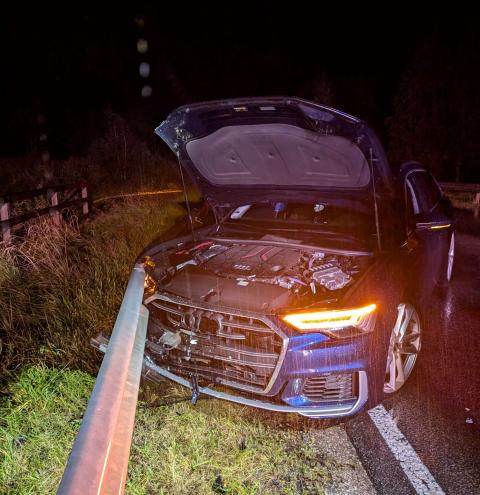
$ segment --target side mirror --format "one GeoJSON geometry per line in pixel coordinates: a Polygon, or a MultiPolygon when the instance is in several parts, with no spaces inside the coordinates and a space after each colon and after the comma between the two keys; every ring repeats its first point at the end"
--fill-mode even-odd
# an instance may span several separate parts
{"type": "Polygon", "coordinates": [[[426,212],[425,212],[414,215],[414,219],[413,217],[416,232],[427,231],[436,231],[444,229],[451,227],[451,219],[442,214],[426,212]]]}
{"type": "Polygon", "coordinates": [[[439,230],[451,227],[451,223],[450,222],[440,221],[432,221],[428,222],[416,222],[415,225],[415,230],[418,231],[433,230],[431,231],[439,230]]]}

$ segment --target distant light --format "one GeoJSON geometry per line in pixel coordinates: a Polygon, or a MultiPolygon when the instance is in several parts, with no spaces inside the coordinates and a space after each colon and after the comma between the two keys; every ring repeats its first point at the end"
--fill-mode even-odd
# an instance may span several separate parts
{"type": "Polygon", "coordinates": [[[143,38],[139,38],[137,41],[137,51],[142,54],[143,54],[147,53],[148,49],[148,41],[143,38]]]}
{"type": "Polygon", "coordinates": [[[146,85],[142,87],[141,93],[142,97],[150,97],[152,94],[152,90],[151,86],[146,85]]]}
{"type": "Polygon", "coordinates": [[[139,73],[141,77],[147,78],[150,74],[150,64],[147,62],[141,62],[139,66],[139,73]]]}
{"type": "Polygon", "coordinates": [[[41,133],[43,134],[40,134],[39,139],[42,143],[43,142],[47,141],[47,135],[46,133],[41,133]]]}
{"type": "Polygon", "coordinates": [[[135,24],[136,24],[138,28],[143,28],[145,24],[145,22],[143,18],[141,17],[139,17],[135,19],[135,24]]]}

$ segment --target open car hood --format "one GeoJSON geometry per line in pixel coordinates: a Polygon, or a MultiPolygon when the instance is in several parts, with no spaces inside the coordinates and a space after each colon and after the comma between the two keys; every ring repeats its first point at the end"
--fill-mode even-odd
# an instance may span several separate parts
{"type": "Polygon", "coordinates": [[[155,131],[169,146],[202,191],[206,199],[215,206],[232,206],[260,200],[287,200],[317,201],[321,199],[342,198],[351,202],[371,202],[372,173],[385,181],[389,179],[388,168],[383,151],[372,132],[362,121],[336,110],[296,98],[271,97],[227,100],[193,104],[181,107],[171,113],[155,131]]]}

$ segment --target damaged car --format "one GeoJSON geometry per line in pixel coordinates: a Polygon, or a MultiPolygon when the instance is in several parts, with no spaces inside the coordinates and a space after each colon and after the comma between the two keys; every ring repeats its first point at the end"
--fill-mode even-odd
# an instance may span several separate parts
{"type": "Polygon", "coordinates": [[[143,375],[154,381],[166,378],[190,388],[193,402],[202,394],[268,410],[321,418],[348,416],[380,403],[386,395],[399,391],[412,372],[422,343],[422,309],[435,287],[444,287],[451,279],[454,256],[454,236],[449,203],[431,174],[417,162],[409,162],[393,172],[375,132],[364,122],[343,112],[296,98],[271,97],[227,100],[193,104],[176,109],[155,131],[178,157],[184,189],[187,174],[204,196],[201,204],[186,203],[186,220],[148,246],[138,259],[146,271],[143,305],[149,311],[143,375]]]}

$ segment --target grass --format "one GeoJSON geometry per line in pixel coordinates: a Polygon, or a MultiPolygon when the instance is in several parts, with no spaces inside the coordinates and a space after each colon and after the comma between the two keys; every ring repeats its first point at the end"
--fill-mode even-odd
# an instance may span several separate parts
{"type": "Polygon", "coordinates": [[[73,219],[58,226],[49,219],[42,219],[29,225],[24,239],[10,246],[0,244],[0,338],[4,343],[0,370],[6,379],[27,363],[43,363],[73,367],[96,373],[98,358],[89,345],[90,338],[100,332],[109,333],[113,325],[135,258],[146,245],[185,212],[174,203],[167,203],[157,197],[119,202],[99,213],[80,230],[73,219]]]}
{"type": "MultiPolygon", "coordinates": [[[[188,401],[161,407],[149,407],[161,393],[162,399],[182,396],[187,393],[177,386],[167,385],[164,390],[147,389],[138,408],[126,492],[130,494],[167,494],[171,495],[196,494],[322,494],[336,462],[322,455],[303,433],[268,420],[246,408],[212,399],[202,400],[194,408],[188,401]]],[[[47,494],[55,492],[60,479],[94,381],[91,375],[82,372],[36,365],[26,368],[9,387],[8,394],[0,405],[0,493],[7,495],[47,494]]]]}
{"type": "Polygon", "coordinates": [[[91,375],[78,371],[64,371],[56,369],[49,369],[42,365],[25,369],[15,382],[10,383],[9,394],[0,405],[0,493],[9,494],[31,494],[54,493],[58,483],[75,435],[78,429],[94,380],[91,375]]]}

